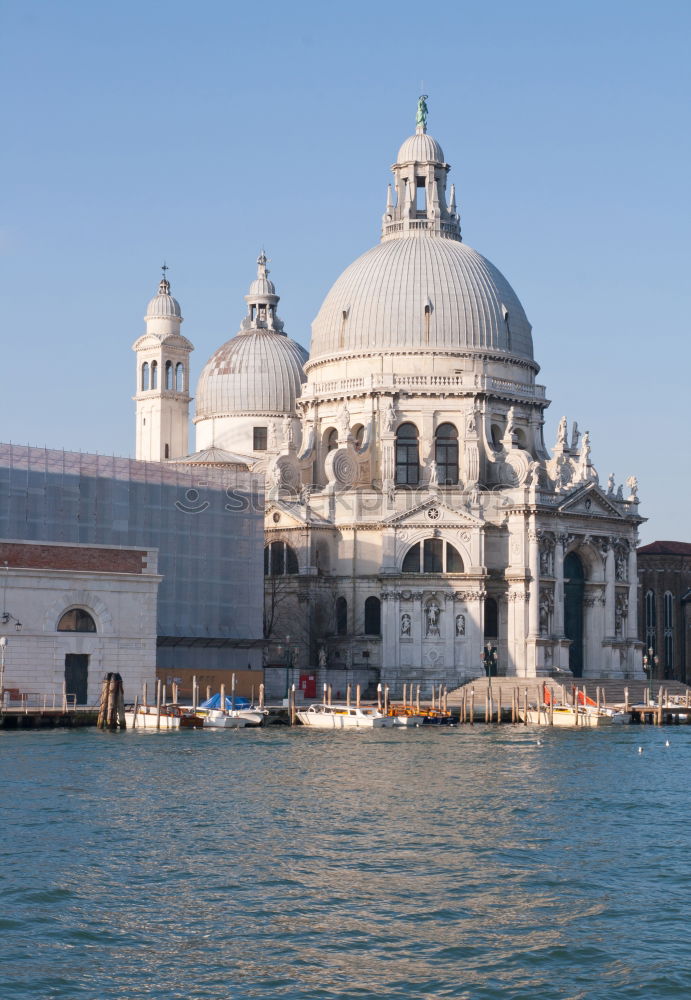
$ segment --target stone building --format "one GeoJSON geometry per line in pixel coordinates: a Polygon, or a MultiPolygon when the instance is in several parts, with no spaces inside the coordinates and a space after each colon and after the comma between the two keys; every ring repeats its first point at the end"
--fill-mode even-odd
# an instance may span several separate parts
{"type": "Polygon", "coordinates": [[[386,200],[380,242],[350,265],[330,289],[313,323],[309,361],[286,339],[275,318],[276,295],[262,258],[242,329],[205,368],[198,390],[197,447],[244,454],[249,467],[267,474],[265,631],[270,641],[269,662],[344,670],[343,678],[382,679],[397,689],[405,681],[459,683],[482,672],[485,655],[496,655],[500,672],[524,678],[569,671],[576,676],[641,677],[637,617],[636,537],[641,518],[635,476],[616,488],[613,475],[603,487],[592,461],[590,434],[563,418],[551,450],[543,438],[546,390],[538,381],[531,326],[517,295],[497,268],[462,240],[457,198],[442,148],[426,131],[427,108],[421,99],[416,132],[400,146],[386,200]]]}
{"type": "Polygon", "coordinates": [[[1,617],[3,636],[1,689],[34,705],[55,698],[58,705],[63,690],[75,699],[76,704],[97,704],[104,674],[114,671],[122,675],[125,691],[134,696],[146,681],[153,693],[156,661],[158,571],[156,550],[79,544],[0,541],[0,566],[3,608],[1,617]]]}
{"type": "Polygon", "coordinates": [[[639,636],[647,650],[652,650],[658,661],[654,669],[655,678],[677,680],[687,683],[689,678],[688,646],[691,633],[691,543],[670,541],[656,541],[637,549],[639,588],[639,636]]]}

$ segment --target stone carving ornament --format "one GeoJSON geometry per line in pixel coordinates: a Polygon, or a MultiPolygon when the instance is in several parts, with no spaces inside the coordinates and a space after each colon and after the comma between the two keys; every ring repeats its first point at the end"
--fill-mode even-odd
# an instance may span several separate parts
{"type": "Polygon", "coordinates": [[[410,638],[411,636],[412,620],[410,614],[404,613],[401,617],[400,634],[402,638],[410,638]]]}
{"type": "Polygon", "coordinates": [[[461,614],[457,614],[455,622],[455,633],[457,637],[461,637],[465,636],[465,627],[466,629],[465,615],[461,614]]]}
{"type": "Polygon", "coordinates": [[[325,462],[325,472],[329,483],[343,487],[352,486],[356,480],[358,469],[356,460],[347,448],[339,447],[327,455],[325,462]]]}

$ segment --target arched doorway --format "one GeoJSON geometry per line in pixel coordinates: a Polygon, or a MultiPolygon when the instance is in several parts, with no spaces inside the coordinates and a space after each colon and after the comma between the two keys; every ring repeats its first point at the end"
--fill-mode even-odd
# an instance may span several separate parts
{"type": "Polygon", "coordinates": [[[585,575],[583,565],[578,555],[572,552],[567,555],[564,561],[564,621],[566,637],[572,641],[569,650],[569,668],[575,677],[581,677],[583,673],[583,623],[584,619],[583,610],[585,575]]]}

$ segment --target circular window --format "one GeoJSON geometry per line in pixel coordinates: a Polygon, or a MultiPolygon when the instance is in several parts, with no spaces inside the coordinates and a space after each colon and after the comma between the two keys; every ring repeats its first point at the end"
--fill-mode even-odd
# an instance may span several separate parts
{"type": "Polygon", "coordinates": [[[433,521],[438,520],[440,516],[440,512],[438,508],[434,507],[428,509],[427,514],[428,519],[433,520],[433,521]]]}
{"type": "Polygon", "coordinates": [[[273,522],[275,523],[279,523],[280,521],[280,514],[276,512],[273,515],[273,522]]]}

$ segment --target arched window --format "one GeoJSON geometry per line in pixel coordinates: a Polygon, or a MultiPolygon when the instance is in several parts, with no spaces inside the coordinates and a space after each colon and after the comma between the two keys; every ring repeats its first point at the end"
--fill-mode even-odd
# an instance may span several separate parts
{"type": "Polygon", "coordinates": [[[285,575],[297,575],[299,571],[298,559],[296,553],[289,544],[278,539],[264,548],[264,575],[280,576],[285,575]]]}
{"type": "Polygon", "coordinates": [[[142,366],[141,381],[141,387],[142,391],[148,391],[149,387],[150,371],[148,362],[144,362],[142,366]]]}
{"type": "Polygon", "coordinates": [[[674,595],[669,591],[664,594],[664,648],[665,670],[665,677],[670,678],[674,676],[674,595]]]}
{"type": "Polygon", "coordinates": [[[436,538],[430,538],[421,543],[414,544],[405,555],[402,565],[402,573],[464,573],[462,557],[455,547],[442,539],[436,538]]]}
{"type": "Polygon", "coordinates": [[[497,638],[498,634],[498,610],[497,601],[493,598],[486,598],[485,604],[484,638],[497,638]]]}
{"type": "Polygon", "coordinates": [[[347,613],[347,601],[343,596],[337,598],[335,605],[336,631],[337,635],[346,635],[348,630],[347,613]]]}
{"type": "Polygon", "coordinates": [[[491,443],[493,450],[500,451],[502,447],[501,443],[503,434],[501,428],[495,424],[491,424],[491,443]]]}
{"type": "Polygon", "coordinates": [[[175,385],[176,391],[180,392],[184,392],[184,367],[182,363],[178,362],[175,369],[175,385]]]}
{"type": "Polygon", "coordinates": [[[57,631],[66,632],[80,632],[93,633],[97,632],[94,620],[90,613],[81,608],[74,608],[65,612],[61,617],[57,626],[57,631]]]}
{"type": "Polygon", "coordinates": [[[334,428],[329,431],[326,440],[326,444],[327,452],[330,452],[338,448],[338,431],[334,428]]]}
{"type": "Polygon", "coordinates": [[[654,591],[648,590],[645,596],[645,617],[646,649],[656,649],[657,630],[656,625],[656,604],[654,591]]]}
{"type": "Polygon", "coordinates": [[[158,388],[158,363],[154,360],[151,364],[151,389],[153,390],[158,388]]]}
{"type": "Polygon", "coordinates": [[[418,432],[416,426],[411,423],[405,423],[399,426],[396,437],[396,485],[419,485],[419,459],[418,432]]]}
{"type": "Polygon", "coordinates": [[[437,428],[435,436],[435,460],[437,467],[438,481],[440,485],[457,485],[459,476],[458,459],[458,431],[452,423],[444,423],[437,428]]]}
{"type": "Polygon", "coordinates": [[[372,596],[366,599],[365,604],[365,635],[381,635],[381,608],[379,598],[372,596]]]}
{"type": "Polygon", "coordinates": [[[171,361],[166,361],[165,366],[165,386],[166,390],[173,390],[173,365],[171,361]]]}
{"type": "Polygon", "coordinates": [[[361,451],[364,439],[365,432],[365,428],[363,424],[358,424],[353,428],[352,432],[354,440],[354,446],[356,451],[361,451]]]}

